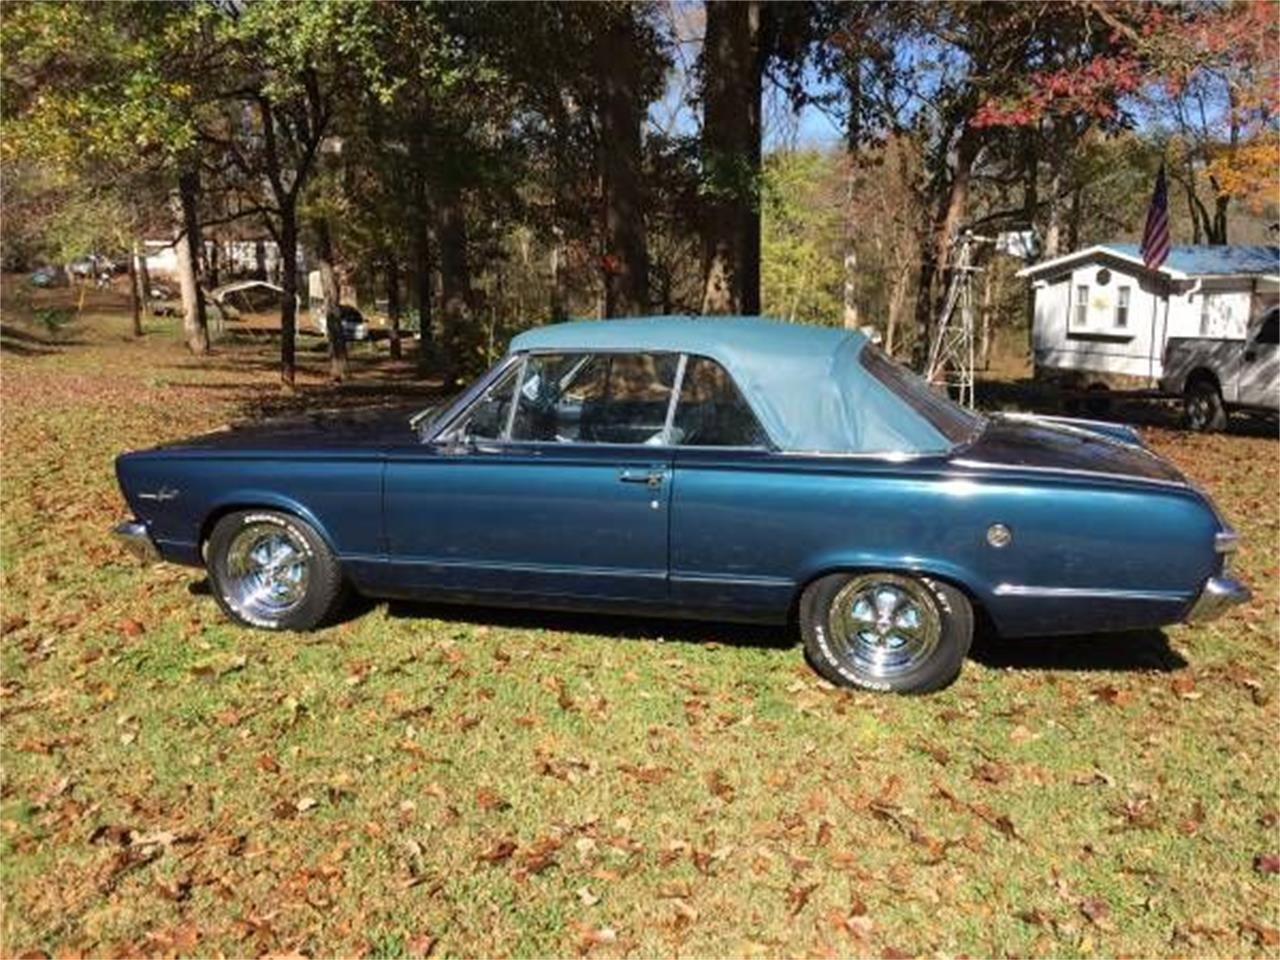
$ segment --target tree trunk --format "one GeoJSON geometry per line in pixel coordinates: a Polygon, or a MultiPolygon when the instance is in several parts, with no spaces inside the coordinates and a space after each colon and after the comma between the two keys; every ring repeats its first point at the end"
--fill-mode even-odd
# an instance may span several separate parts
{"type": "Polygon", "coordinates": [[[1078,250],[1080,239],[1080,233],[1082,217],[1082,199],[1083,187],[1078,185],[1072,191],[1068,222],[1067,244],[1070,251],[1078,250]]]}
{"type": "Polygon", "coordinates": [[[860,324],[857,300],[857,253],[855,241],[855,222],[853,205],[857,186],[861,145],[861,63],[855,58],[845,69],[845,83],[849,106],[849,112],[846,130],[846,155],[847,171],[845,195],[845,208],[842,216],[844,231],[844,270],[842,324],[846,329],[856,329],[860,324]]]}
{"type": "Polygon", "coordinates": [[[965,215],[972,168],[980,146],[976,131],[966,125],[956,146],[956,157],[949,184],[943,195],[935,217],[931,236],[926,244],[921,265],[920,285],[917,291],[915,318],[916,322],[916,340],[913,348],[916,369],[923,369],[929,350],[939,304],[935,289],[935,281],[946,281],[952,242],[965,215]]]}
{"type": "Polygon", "coordinates": [[[400,360],[402,356],[400,322],[401,305],[400,292],[400,268],[398,259],[393,255],[388,257],[386,268],[386,274],[389,332],[389,350],[391,359],[400,360]]]}
{"type": "Polygon", "coordinates": [[[449,184],[441,190],[435,207],[437,215],[436,233],[438,237],[441,281],[442,319],[441,341],[444,351],[443,361],[448,379],[454,380],[465,371],[473,347],[477,346],[471,324],[474,305],[467,250],[467,230],[462,196],[456,186],[449,184]]]}
{"type": "Polygon", "coordinates": [[[981,310],[981,322],[979,346],[980,363],[981,369],[986,372],[989,368],[992,343],[991,326],[992,277],[994,270],[994,264],[989,264],[984,273],[984,279],[981,310]]]}
{"type": "Polygon", "coordinates": [[[433,359],[432,298],[432,267],[427,226],[425,222],[414,227],[410,244],[412,301],[418,312],[419,342],[417,357],[418,376],[426,375],[433,359]]]}
{"type": "Polygon", "coordinates": [[[205,247],[208,270],[209,284],[211,288],[215,288],[219,285],[220,273],[220,244],[215,240],[209,242],[205,247]]]}
{"type": "Polygon", "coordinates": [[[134,338],[143,336],[142,317],[142,308],[143,298],[139,290],[136,250],[135,244],[134,254],[128,258],[128,273],[131,298],[132,330],[134,338]]]}
{"type": "Polygon", "coordinates": [[[648,312],[648,262],[643,204],[642,127],[645,117],[645,99],[642,87],[641,58],[631,9],[624,7],[609,11],[609,25],[596,49],[596,72],[600,89],[600,143],[604,209],[604,258],[605,317],[637,315],[648,312]]]}
{"type": "Polygon", "coordinates": [[[567,318],[567,313],[563,281],[564,246],[562,228],[555,225],[552,229],[553,239],[549,259],[550,281],[550,301],[549,305],[550,319],[555,323],[567,318]]]}
{"type": "Polygon", "coordinates": [[[279,260],[281,295],[281,380],[285,389],[292,392],[295,386],[296,372],[297,292],[298,282],[297,244],[298,230],[296,209],[290,202],[281,205],[279,237],[279,260]]]}
{"type": "Polygon", "coordinates": [[[902,310],[905,304],[910,272],[910,264],[904,264],[899,270],[893,285],[889,306],[884,348],[886,353],[892,355],[897,344],[897,332],[899,327],[902,310]]]}
{"type": "Polygon", "coordinates": [[[146,257],[145,246],[135,240],[133,247],[133,258],[136,265],[137,284],[141,301],[142,310],[144,314],[149,313],[151,292],[150,280],[146,257]]]}
{"type": "Polygon", "coordinates": [[[254,243],[255,268],[254,277],[261,281],[267,281],[266,241],[262,239],[258,239],[254,243]]]}
{"type": "Polygon", "coordinates": [[[179,176],[179,198],[178,207],[180,236],[176,243],[177,262],[180,288],[184,310],[184,336],[189,349],[196,355],[205,355],[210,351],[205,304],[197,273],[200,230],[198,211],[198,173],[186,172],[179,176]]]}
{"type": "Polygon", "coordinates": [[[340,288],[335,267],[331,232],[327,219],[320,217],[314,224],[317,264],[324,301],[325,325],[330,364],[330,376],[332,381],[341,382],[347,377],[349,370],[346,341],[341,322],[340,288]]]}
{"type": "Polygon", "coordinates": [[[703,173],[708,192],[701,225],[704,286],[702,313],[759,313],[760,226],[757,195],[760,169],[760,111],[762,64],[759,48],[761,5],[757,0],[708,0],[702,65],[704,117],[701,145],[703,173]]]}

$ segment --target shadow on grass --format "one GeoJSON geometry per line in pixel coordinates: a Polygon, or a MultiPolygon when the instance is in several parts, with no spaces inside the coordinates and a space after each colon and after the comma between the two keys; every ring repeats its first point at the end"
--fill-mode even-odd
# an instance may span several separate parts
{"type": "Polygon", "coordinates": [[[0,323],[0,351],[18,356],[36,356],[56,353],[67,347],[87,345],[87,341],[64,335],[64,331],[52,332],[45,336],[11,323],[0,323]]]}
{"type": "MultiPolygon", "coordinates": [[[[698,644],[713,643],[782,649],[792,647],[799,641],[795,628],[788,625],[746,624],[575,611],[553,611],[529,608],[513,608],[402,601],[390,601],[387,607],[389,616],[395,619],[430,618],[452,623],[520,630],[540,630],[556,632],[589,634],[627,640],[658,640],[698,644]]],[[[353,613],[363,604],[373,607],[374,601],[360,598],[350,606],[353,613]]]]}
{"type": "Polygon", "coordinates": [[[1172,672],[1187,667],[1187,661],[1171,647],[1164,632],[1154,629],[1121,633],[1022,638],[1001,638],[988,633],[976,635],[970,654],[971,659],[993,669],[1020,669],[1087,672],[1096,671],[1147,671],[1172,672]]]}
{"type": "MultiPolygon", "coordinates": [[[[800,644],[796,625],[752,624],[586,612],[395,600],[385,601],[353,593],[337,615],[336,623],[353,622],[386,602],[389,617],[396,620],[436,620],[463,626],[482,626],[502,629],[590,634],[624,640],[661,640],[675,643],[738,645],[761,648],[786,649],[800,644]]],[[[1188,667],[1188,662],[1170,646],[1165,632],[1157,629],[1117,633],[1002,639],[986,628],[979,629],[968,658],[991,669],[1080,672],[1174,672],[1188,667]]],[[[207,577],[190,582],[187,592],[201,596],[212,595],[207,577]]]]}

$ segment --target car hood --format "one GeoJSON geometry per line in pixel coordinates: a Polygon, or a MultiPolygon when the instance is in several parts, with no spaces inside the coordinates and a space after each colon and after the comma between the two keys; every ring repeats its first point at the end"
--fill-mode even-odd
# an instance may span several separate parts
{"type": "Polygon", "coordinates": [[[1137,444],[1124,442],[1098,432],[1060,420],[1053,422],[1031,418],[1010,419],[997,416],[991,419],[980,436],[957,454],[955,460],[959,465],[1013,467],[1059,471],[1066,473],[1086,472],[1146,481],[1185,483],[1185,479],[1171,464],[1137,444]]]}
{"type": "Polygon", "coordinates": [[[159,449],[172,450],[226,451],[247,450],[299,451],[366,450],[418,443],[418,433],[410,424],[410,417],[421,410],[424,404],[352,410],[322,410],[250,423],[234,424],[217,431],[163,445],[159,449]]]}

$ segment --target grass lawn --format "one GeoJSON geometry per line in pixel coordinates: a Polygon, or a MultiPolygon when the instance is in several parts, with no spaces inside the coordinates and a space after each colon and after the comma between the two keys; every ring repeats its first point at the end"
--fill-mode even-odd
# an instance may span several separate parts
{"type": "Polygon", "coordinates": [[[308,352],[300,396],[279,394],[270,345],[223,346],[205,363],[187,357],[168,322],[150,321],[144,341],[131,342],[123,313],[34,326],[10,309],[2,349],[3,437],[0,842],[1,954],[464,955],[1280,956],[1277,610],[1280,448],[1270,436],[1193,436],[1152,428],[1149,441],[1213,494],[1245,539],[1237,566],[1258,595],[1251,605],[1210,626],[1147,634],[979,644],[958,683],[930,698],[887,698],[835,690],[817,680],[784,630],[363,603],[345,623],[312,635],[277,635],[234,628],[220,615],[195,569],[136,566],[106,536],[124,512],[111,467],[116,453],[292,406],[371,402],[420,390],[401,368],[357,352],[354,383],[337,391],[322,384],[323,355],[308,352]]]}

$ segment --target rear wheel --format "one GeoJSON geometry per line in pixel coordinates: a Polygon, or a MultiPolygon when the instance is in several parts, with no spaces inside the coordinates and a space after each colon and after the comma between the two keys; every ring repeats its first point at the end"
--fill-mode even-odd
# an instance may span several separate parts
{"type": "Polygon", "coordinates": [[[957,589],[932,579],[885,571],[829,575],[811,583],[800,599],[800,624],[807,656],[814,669],[833,683],[887,692],[924,693],[946,686],[959,674],[973,637],[973,611],[966,597],[957,589]]]}
{"type": "Polygon", "coordinates": [[[331,618],[342,602],[343,584],[339,564],[325,542],[310,525],[288,514],[266,510],[232,512],[218,521],[209,538],[205,557],[216,601],[231,618],[249,626],[279,630],[310,630],[331,618]]]}
{"type": "Polygon", "coordinates": [[[1186,388],[1184,398],[1184,407],[1187,423],[1190,428],[1197,431],[1223,431],[1227,426],[1227,415],[1220,391],[1216,383],[1204,376],[1190,382],[1186,388]]]}

